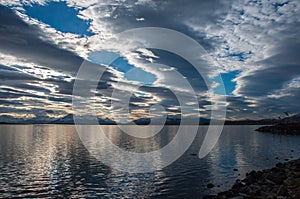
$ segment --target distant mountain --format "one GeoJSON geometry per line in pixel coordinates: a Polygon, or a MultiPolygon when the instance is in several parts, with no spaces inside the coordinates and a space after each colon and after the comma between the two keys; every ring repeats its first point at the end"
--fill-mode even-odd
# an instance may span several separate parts
{"type": "Polygon", "coordinates": [[[151,121],[150,118],[142,118],[138,119],[133,121],[133,122],[138,125],[146,125],[150,124],[151,121]]]}
{"type": "Polygon", "coordinates": [[[300,114],[294,114],[294,115],[280,119],[276,118],[277,119],[269,119],[253,120],[249,120],[231,121],[226,120],[225,124],[230,125],[261,125],[270,124],[285,123],[289,123],[300,122],[300,114]]]}
{"type": "MultiPolygon", "coordinates": [[[[21,118],[15,118],[11,116],[0,116],[0,123],[5,124],[74,124],[74,119],[72,114],[70,114],[58,119],[54,118],[44,117],[39,117],[31,119],[21,118]]],[[[79,122],[82,124],[91,124],[93,123],[92,116],[82,116],[80,117],[79,118],[79,122]]],[[[108,119],[105,119],[97,118],[98,122],[98,124],[102,124],[107,125],[115,124],[115,122],[107,118],[108,119]]]]}
{"type": "MultiPolygon", "coordinates": [[[[7,115],[0,116],[0,123],[5,124],[74,124],[74,119],[72,113],[58,119],[46,117],[47,116],[37,117],[32,119],[20,118],[15,118],[11,116],[5,116],[7,115]]],[[[226,120],[225,123],[227,125],[263,125],[268,124],[285,123],[300,122],[300,114],[296,114],[282,119],[273,119],[251,120],[246,120],[234,121],[226,120]]],[[[206,125],[210,123],[211,119],[202,118],[196,119],[198,118],[186,118],[188,122],[187,124],[194,124],[206,125]]],[[[165,124],[170,125],[179,125],[181,122],[181,117],[176,117],[168,116],[166,120],[165,124]]],[[[85,124],[93,124],[93,118],[95,117],[89,116],[79,116],[80,123],[85,124]]],[[[107,118],[103,119],[101,118],[97,118],[99,124],[108,125],[112,125],[117,123],[112,120],[107,118]]],[[[133,122],[139,125],[147,125],[151,122],[150,118],[141,118],[133,122]]],[[[161,124],[161,118],[154,118],[151,124],[161,124]]]]}
{"type": "MultiPolygon", "coordinates": [[[[151,118],[153,119],[147,118],[140,118],[142,119],[135,120],[134,123],[138,125],[146,125],[150,124],[150,122],[155,125],[156,124],[161,124],[161,120],[163,120],[163,118],[151,118]]],[[[180,124],[181,120],[180,118],[175,118],[167,117],[166,122],[165,120],[165,124],[180,124]]]]}
{"type": "MultiPolygon", "coordinates": [[[[62,118],[56,120],[50,123],[55,124],[74,124],[74,115],[70,114],[62,118]]],[[[94,120],[94,116],[78,116],[79,122],[82,124],[92,124],[94,120]]],[[[98,118],[97,117],[98,121],[98,125],[99,124],[107,125],[116,124],[115,122],[107,118],[106,119],[98,118]]]]}
{"type": "Polygon", "coordinates": [[[58,119],[52,122],[52,123],[57,124],[73,124],[74,122],[73,115],[71,114],[69,114],[64,117],[58,119]]]}
{"type": "Polygon", "coordinates": [[[272,133],[278,134],[291,135],[300,135],[300,114],[297,114],[290,116],[277,121],[276,123],[270,126],[264,126],[260,127],[255,131],[272,133]]]}
{"type": "MultiPolygon", "coordinates": [[[[195,124],[193,125],[200,124],[208,124],[210,121],[210,119],[200,118],[199,119],[195,118],[186,118],[188,122],[187,124],[195,124]]],[[[179,117],[167,117],[165,124],[170,125],[179,125],[181,122],[181,118],[179,117]]],[[[146,125],[150,124],[151,120],[150,118],[140,118],[142,119],[135,120],[134,123],[138,125],[146,125]]],[[[154,118],[152,122],[152,124],[160,124],[159,118],[154,118]]]]}
{"type": "Polygon", "coordinates": [[[287,117],[281,120],[284,120],[282,121],[295,122],[299,122],[300,120],[300,114],[295,114],[295,115],[287,117]]]}

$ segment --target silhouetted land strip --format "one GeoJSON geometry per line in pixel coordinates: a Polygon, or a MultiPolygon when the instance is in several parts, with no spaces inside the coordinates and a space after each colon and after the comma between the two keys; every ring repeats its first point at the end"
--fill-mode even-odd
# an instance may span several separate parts
{"type": "MultiPolygon", "coordinates": [[[[187,125],[223,125],[221,124],[230,125],[270,125],[276,123],[276,121],[272,121],[270,120],[266,121],[260,120],[255,120],[235,121],[227,121],[223,122],[197,121],[189,121],[183,124],[180,120],[176,120],[174,121],[167,121],[163,124],[168,125],[182,125],[180,124],[187,125]]],[[[25,124],[66,124],[70,125],[74,124],[74,121],[58,121],[46,122],[48,121],[43,122],[37,121],[39,122],[31,121],[27,121],[15,123],[13,122],[1,122],[0,120],[0,124],[8,124],[12,125],[25,124]]],[[[81,123],[84,125],[92,125],[92,124],[96,125],[100,124],[101,125],[118,125],[114,122],[100,122],[97,124],[95,124],[91,122],[81,123]]],[[[134,121],[135,124],[140,125],[149,125],[151,121],[134,121]]],[[[154,122],[153,125],[162,124],[160,123],[154,122]]],[[[125,123],[121,125],[130,125],[132,124],[128,124],[125,123]]]]}
{"type": "Polygon", "coordinates": [[[291,123],[280,123],[270,126],[264,126],[257,129],[255,130],[261,132],[265,132],[277,134],[288,135],[300,135],[300,122],[293,122],[291,123]]]}
{"type": "Polygon", "coordinates": [[[204,199],[211,199],[234,198],[258,198],[256,199],[265,198],[285,198],[300,199],[300,158],[297,160],[290,161],[286,163],[279,163],[273,168],[265,170],[259,171],[252,171],[246,174],[246,178],[242,180],[237,180],[230,190],[218,193],[217,195],[205,196],[204,199]]]}
{"type": "MultiPolygon", "coordinates": [[[[300,119],[300,114],[298,114],[282,119],[273,119],[251,120],[237,120],[233,121],[228,120],[224,121],[213,120],[206,118],[188,118],[190,119],[185,118],[184,123],[181,120],[181,118],[171,117],[167,117],[165,123],[162,124],[169,125],[183,125],[181,124],[190,125],[224,125],[222,124],[229,125],[274,125],[274,127],[263,127],[259,129],[259,131],[266,132],[276,131],[275,129],[290,129],[299,129],[300,119]],[[286,123],[293,124],[289,126],[285,125],[286,123]]],[[[45,120],[40,120],[32,119],[15,122],[13,121],[0,121],[0,124],[74,124],[74,119],[72,114],[70,114],[56,120],[49,121],[45,120]]],[[[132,121],[138,125],[149,125],[150,123],[154,125],[160,124],[161,126],[162,122],[158,117],[153,120],[149,118],[142,118],[132,121]]],[[[85,125],[95,124],[95,119],[91,116],[87,115],[85,116],[80,116],[79,119],[77,117],[77,121],[85,125]]],[[[104,125],[116,125],[116,122],[108,118],[96,118],[97,124],[104,125]]],[[[126,123],[122,125],[131,125],[132,123],[126,123]]],[[[294,130],[290,131],[293,132],[294,130]]]]}

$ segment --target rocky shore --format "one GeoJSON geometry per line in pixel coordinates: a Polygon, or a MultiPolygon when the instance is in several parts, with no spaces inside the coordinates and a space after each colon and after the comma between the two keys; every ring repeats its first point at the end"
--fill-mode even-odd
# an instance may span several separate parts
{"type": "Polygon", "coordinates": [[[265,199],[265,198],[298,199],[300,198],[300,158],[297,160],[290,161],[286,163],[278,163],[274,168],[260,171],[252,171],[246,174],[246,178],[242,180],[237,180],[230,190],[218,193],[217,195],[205,196],[204,199],[220,199],[225,198],[246,199],[250,198],[265,199]]]}
{"type": "Polygon", "coordinates": [[[298,122],[296,123],[280,123],[270,126],[264,126],[257,129],[255,130],[261,132],[266,132],[279,134],[286,135],[300,135],[300,123],[298,122]]]}

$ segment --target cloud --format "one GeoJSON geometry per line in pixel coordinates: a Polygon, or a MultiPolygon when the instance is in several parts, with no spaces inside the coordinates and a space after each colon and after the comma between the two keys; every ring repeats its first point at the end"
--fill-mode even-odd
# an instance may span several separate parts
{"type": "Polygon", "coordinates": [[[24,58],[28,61],[33,62],[37,64],[51,68],[58,71],[62,71],[74,74],[82,63],[83,59],[78,56],[70,51],[64,50],[53,44],[46,42],[42,39],[44,36],[43,32],[38,27],[30,25],[26,23],[18,16],[10,10],[2,6],[0,8],[0,23],[2,27],[0,30],[0,37],[1,45],[0,52],[6,54],[11,54],[17,57],[24,58]]]}
{"type": "MultiPolygon", "coordinates": [[[[173,113],[177,111],[178,101],[170,90],[173,89],[181,93],[184,98],[188,98],[190,94],[174,74],[178,72],[190,83],[197,94],[200,102],[200,108],[204,114],[209,114],[211,103],[207,89],[202,77],[195,70],[192,65],[182,58],[172,53],[137,45],[134,41],[129,38],[123,41],[114,40],[108,45],[103,45],[103,40],[111,39],[118,33],[131,28],[148,27],[158,27],[169,28],[184,33],[199,42],[214,60],[214,62],[206,62],[202,59],[202,67],[210,76],[222,73],[229,74],[236,71],[236,76],[232,77],[236,86],[233,92],[234,96],[228,96],[228,117],[233,119],[250,117],[254,118],[267,117],[273,117],[285,110],[300,112],[300,107],[297,105],[300,73],[299,68],[300,8],[300,2],[295,0],[263,0],[259,1],[241,0],[229,2],[218,0],[205,1],[191,0],[169,0],[163,1],[141,0],[126,1],[108,0],[102,1],[66,0],[67,5],[71,8],[78,9],[78,17],[85,20],[90,20],[90,30],[95,34],[84,37],[74,34],[61,32],[47,24],[27,16],[23,9],[24,5],[46,4],[46,1],[8,1],[2,0],[1,4],[11,6],[13,10],[0,6],[0,57],[1,61],[0,70],[1,88],[0,92],[1,100],[7,102],[4,95],[21,99],[22,95],[34,98],[38,103],[31,105],[40,108],[40,103],[47,104],[47,109],[63,112],[70,112],[72,88],[76,72],[84,59],[89,59],[92,54],[113,48],[115,54],[120,55],[134,67],[155,75],[156,79],[151,85],[139,87],[139,92],[132,97],[131,108],[144,116],[151,105],[158,103],[164,104],[173,113]],[[4,82],[10,79],[25,81],[22,83],[4,82]],[[43,93],[44,97],[34,96],[34,91],[43,93]],[[162,64],[167,66],[158,66],[162,64]]],[[[138,82],[127,80],[124,71],[120,71],[110,66],[98,85],[97,98],[97,106],[109,112],[109,104],[112,100],[112,91],[117,87],[129,92],[132,87],[141,86],[138,82]]],[[[94,65],[94,72],[104,70],[106,65],[94,65]]],[[[160,43],[165,40],[154,36],[156,43],[160,43]]],[[[194,56],[198,52],[189,52],[188,48],[184,50],[194,56]]],[[[25,103],[26,100],[20,100],[19,103],[25,103]]],[[[115,109],[116,114],[121,109],[115,109]]],[[[35,114],[42,114],[39,110],[35,114]]],[[[111,117],[111,112],[106,114],[111,117]]]]}
{"type": "Polygon", "coordinates": [[[295,78],[300,76],[300,69],[299,65],[300,63],[300,59],[298,55],[300,48],[300,42],[294,41],[293,44],[284,43],[289,47],[286,50],[282,44],[282,48],[279,53],[262,61],[256,63],[260,69],[255,70],[247,72],[237,78],[238,86],[235,92],[236,95],[239,95],[253,97],[265,96],[275,91],[284,87],[286,83],[290,81],[295,78]]]}

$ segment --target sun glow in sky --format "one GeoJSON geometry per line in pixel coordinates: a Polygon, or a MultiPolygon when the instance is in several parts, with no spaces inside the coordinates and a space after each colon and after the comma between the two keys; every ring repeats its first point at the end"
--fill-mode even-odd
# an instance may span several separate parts
{"type": "MultiPolygon", "coordinates": [[[[136,47],[131,42],[114,44],[117,51],[112,50],[98,42],[109,39],[119,33],[128,29],[142,27],[158,27],[167,28],[184,33],[201,44],[215,62],[209,66],[209,72],[212,82],[219,73],[224,83],[227,99],[227,119],[256,119],[276,117],[286,111],[299,114],[300,60],[300,1],[294,0],[236,0],[232,1],[212,0],[207,1],[189,0],[168,0],[164,1],[144,0],[123,1],[113,0],[90,1],[78,0],[52,1],[42,0],[1,0],[0,13],[0,122],[18,122],[29,117],[38,121],[52,121],[72,113],[72,90],[76,74],[84,59],[107,69],[98,86],[95,99],[90,99],[86,102],[95,102],[99,117],[112,119],[123,112],[117,108],[113,109],[110,105],[112,101],[119,101],[111,96],[114,89],[127,91],[136,86],[141,87],[133,95],[129,104],[133,119],[145,118],[149,116],[149,107],[156,104],[164,105],[170,116],[178,116],[180,109],[176,98],[169,88],[182,91],[182,87],[178,84],[173,72],[177,71],[189,81],[198,96],[200,116],[209,116],[211,107],[210,93],[201,77],[187,61],[177,55],[160,50],[136,47]],[[149,68],[149,64],[163,64],[169,66],[164,68],[155,67],[149,68]]],[[[214,94],[220,94],[220,85],[216,84],[213,90],[214,94]]],[[[183,93],[188,97],[190,93],[183,93]]]]}

